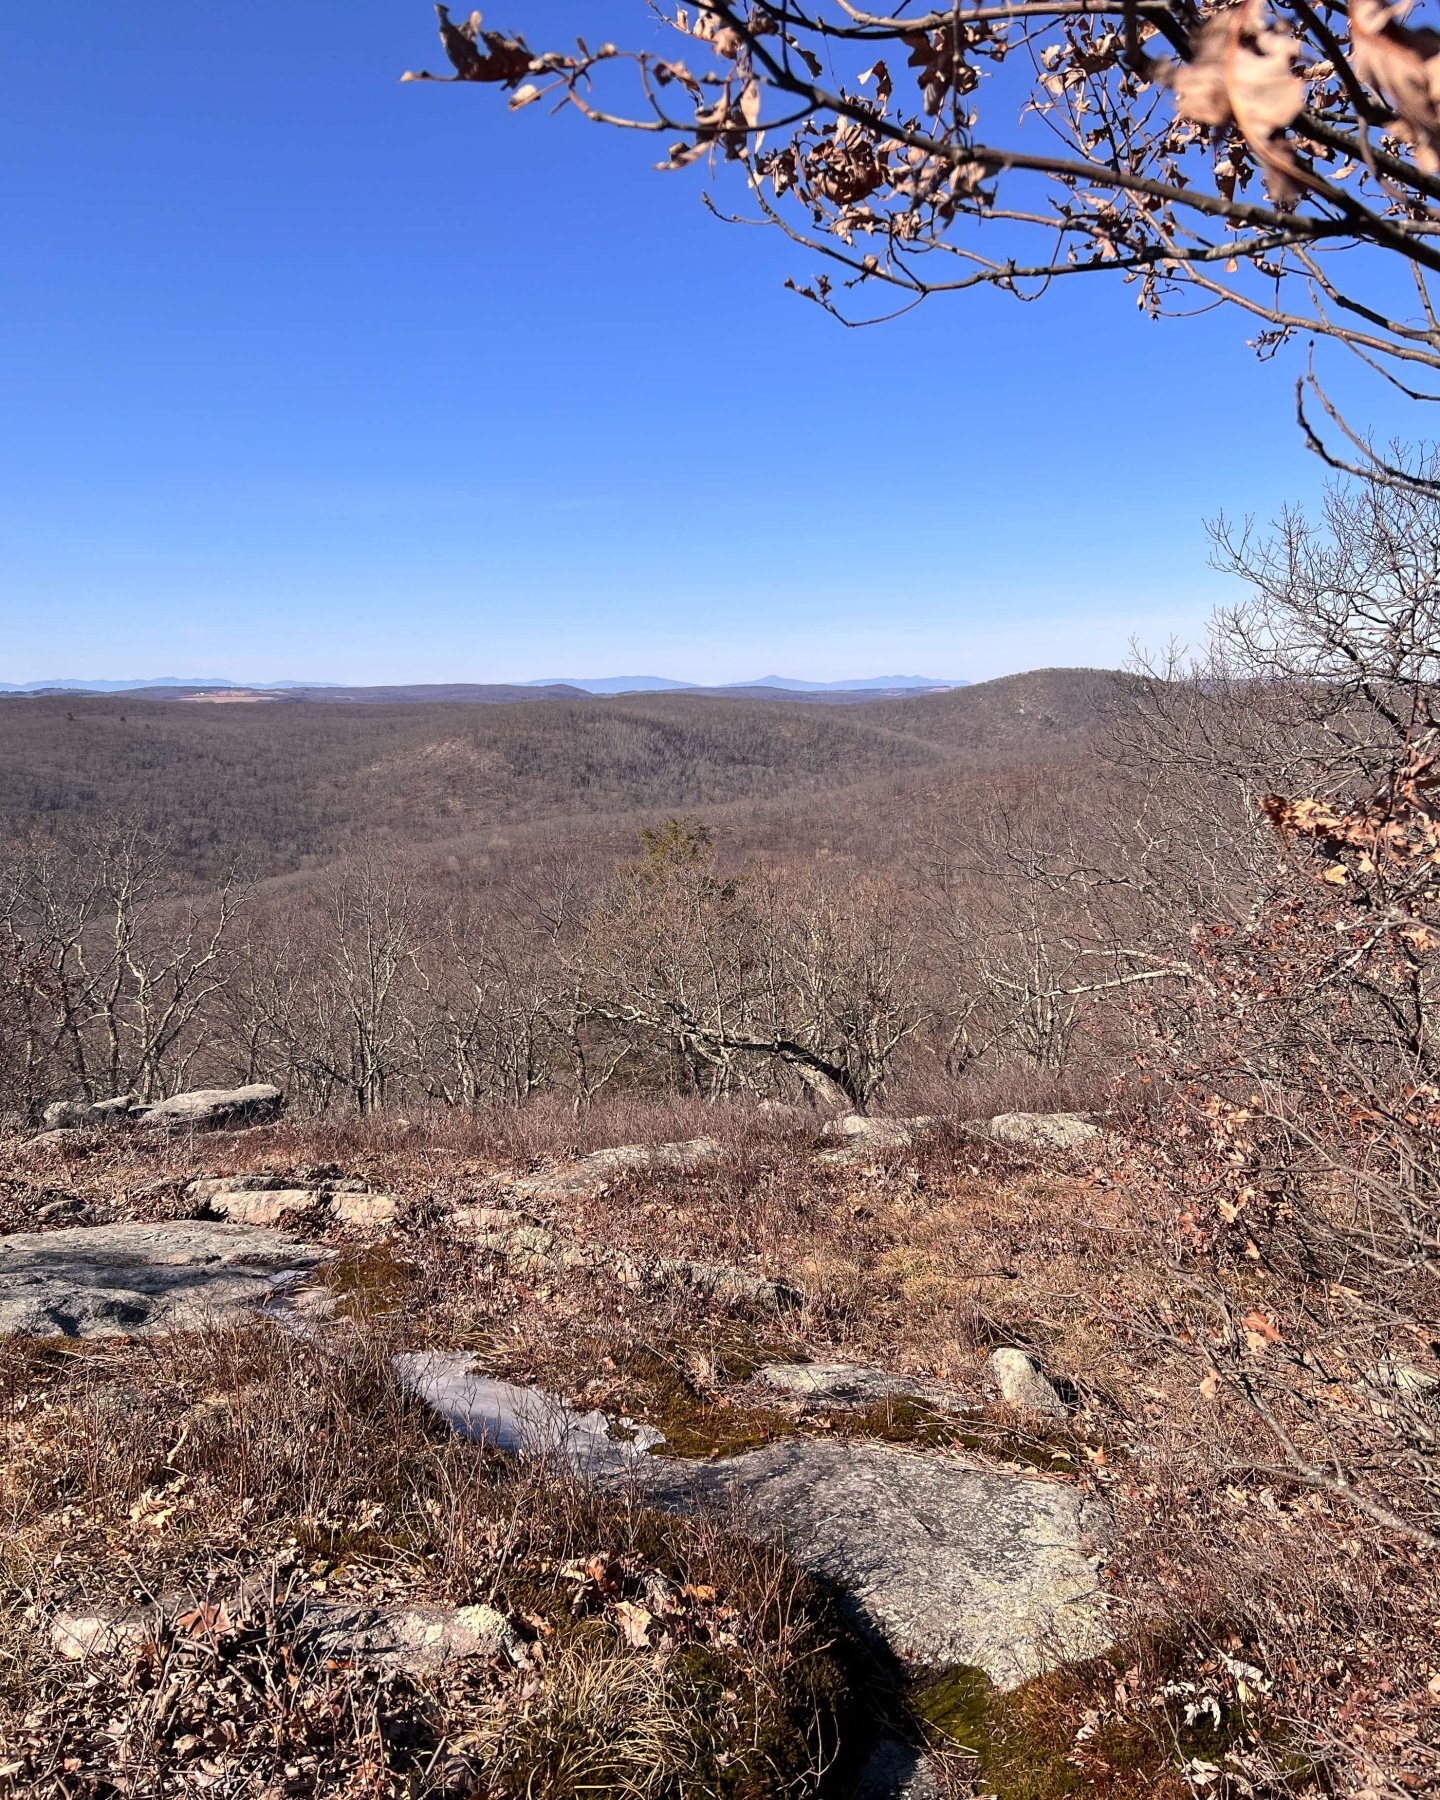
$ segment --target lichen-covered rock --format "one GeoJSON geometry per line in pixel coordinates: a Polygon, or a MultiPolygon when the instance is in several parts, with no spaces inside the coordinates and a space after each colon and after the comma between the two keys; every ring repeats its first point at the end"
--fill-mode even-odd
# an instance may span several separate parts
{"type": "Polygon", "coordinates": [[[389,1194],[346,1191],[333,1191],[329,1197],[329,1208],[331,1216],[336,1222],[359,1229],[371,1229],[383,1227],[393,1222],[398,1215],[400,1203],[397,1197],[389,1194]]]}
{"type": "Polygon", "coordinates": [[[927,1130],[932,1129],[941,1122],[938,1116],[926,1115],[904,1118],[848,1114],[827,1121],[820,1130],[823,1137],[864,1141],[878,1147],[903,1146],[927,1130]]]}
{"type": "Polygon", "coordinates": [[[522,1638],[501,1612],[483,1603],[460,1607],[421,1604],[378,1607],[307,1601],[297,1620],[297,1635],[304,1650],[329,1660],[351,1662],[370,1668],[399,1670],[409,1674],[432,1672],[462,1657],[502,1655],[514,1661],[521,1652],[522,1638]]]}
{"type": "Polygon", "coordinates": [[[46,1108],[42,1116],[43,1124],[47,1130],[63,1128],[87,1128],[124,1123],[134,1104],[132,1095],[123,1095],[97,1102],[82,1099],[57,1101],[46,1108]]]}
{"type": "Polygon", "coordinates": [[[803,1304],[803,1295],[788,1283],[729,1265],[682,1258],[661,1257],[638,1265],[642,1284],[670,1286],[685,1289],[721,1304],[758,1309],[786,1310],[803,1304]]]}
{"type": "Polygon", "coordinates": [[[235,1222],[261,1226],[284,1225],[308,1214],[358,1229],[375,1229],[392,1223],[399,1212],[399,1201],[391,1195],[333,1189],[323,1184],[299,1186],[268,1185],[262,1186],[232,1186],[214,1180],[192,1183],[188,1192],[221,1217],[235,1222]]]}
{"type": "Polygon", "coordinates": [[[173,1221],[80,1227],[0,1237],[0,1335],[35,1337],[86,1337],[144,1335],[202,1326],[219,1317],[266,1305],[298,1273],[312,1268],[330,1253],[270,1230],[229,1223],[173,1221]]]}
{"type": "Polygon", "coordinates": [[[963,1395],[941,1383],[920,1380],[869,1367],[836,1362],[771,1363],[756,1370],[755,1382],[797,1400],[863,1406],[891,1399],[913,1400],[946,1411],[963,1411],[967,1403],[963,1395]]]}
{"type": "Polygon", "coordinates": [[[1102,1136],[1098,1127],[1081,1115],[1072,1113],[1034,1113],[1014,1112],[995,1116],[982,1123],[981,1130],[994,1141],[1014,1147],[1045,1150],[1071,1150],[1102,1136]]]}
{"type": "Polygon", "coordinates": [[[878,1117],[850,1114],[827,1121],[822,1128],[822,1135],[837,1147],[820,1152],[818,1161],[831,1166],[844,1166],[863,1163],[869,1158],[902,1151],[912,1146],[943,1121],[937,1116],[926,1115],[907,1118],[878,1117]]]}
{"type": "Polygon", "coordinates": [[[308,1185],[291,1176],[277,1173],[252,1172],[234,1175],[196,1178],[188,1183],[185,1189],[186,1196],[192,1199],[207,1200],[214,1196],[236,1193],[276,1192],[308,1185]]]}
{"type": "MultiPolygon", "coordinates": [[[[305,1597],[282,1603],[278,1610],[296,1651],[304,1657],[355,1664],[371,1670],[426,1674],[467,1656],[521,1658],[523,1639],[502,1613],[484,1603],[459,1607],[425,1603],[378,1606],[305,1597]]],[[[62,1612],[52,1617],[49,1634],[52,1651],[67,1661],[103,1659],[135,1651],[160,1638],[196,1604],[192,1599],[173,1599],[162,1605],[121,1610],[83,1609],[62,1612]]],[[[255,1602],[243,1592],[223,1602],[231,1623],[243,1620],[255,1602]]]]}
{"type": "Polygon", "coordinates": [[[580,1412],[555,1396],[477,1373],[466,1356],[434,1353],[396,1358],[403,1385],[463,1433],[514,1453],[556,1457],[595,1479],[619,1484],[662,1511],[716,1513],[758,1539],[781,1542],[796,1562],[837,1585],[860,1627],[905,1660],[934,1668],[962,1664],[981,1669],[1000,1687],[1011,1687],[1062,1662],[1099,1654],[1110,1642],[1097,1565],[1108,1516],[1071,1486],[973,1469],[947,1456],[909,1454],[863,1442],[789,1437],[734,1457],[703,1463],[665,1456],[659,1433],[596,1411],[580,1412]]]}
{"type": "Polygon", "coordinates": [[[206,1130],[267,1122],[279,1116],[284,1104],[281,1090],[269,1084],[253,1084],[233,1089],[203,1089],[180,1094],[147,1106],[132,1108],[129,1116],[146,1127],[171,1131],[206,1130]]]}
{"type": "Polygon", "coordinates": [[[964,1664],[982,1669],[998,1687],[1010,1688],[1058,1664],[1102,1653],[1110,1640],[1096,1554],[1107,1517],[1070,1486],[973,1470],[944,1456],[909,1454],[864,1443],[790,1437],[728,1460],[688,1465],[660,1457],[646,1458],[633,1473],[648,1503],[675,1510],[728,1509],[757,1535],[781,1541],[794,1560],[838,1586],[860,1627],[907,1661],[936,1668],[964,1664]]]}
{"type": "Polygon", "coordinates": [[[696,1259],[661,1256],[643,1258],[594,1241],[583,1240],[503,1207],[458,1207],[450,1217],[451,1226],[467,1234],[477,1246],[517,1268],[562,1273],[586,1269],[606,1275],[635,1290],[658,1287],[682,1289],[724,1305],[780,1310],[802,1304],[802,1295],[788,1284],[752,1271],[696,1259]]]}
{"type": "Polygon", "coordinates": [[[225,1219],[242,1224],[265,1227],[290,1224],[301,1216],[325,1208],[325,1196],[308,1189],[283,1188],[269,1190],[232,1192],[222,1191],[212,1194],[207,1201],[209,1209],[225,1219]]]}

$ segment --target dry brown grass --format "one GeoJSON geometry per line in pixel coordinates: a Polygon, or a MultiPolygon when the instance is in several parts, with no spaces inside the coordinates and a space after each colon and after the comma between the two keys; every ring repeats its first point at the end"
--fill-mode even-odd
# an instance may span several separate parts
{"type": "Polygon", "coordinates": [[[845,1685],[825,1602],[776,1555],[742,1543],[714,1521],[677,1522],[596,1492],[548,1466],[505,1461],[440,1429],[392,1380],[382,1315],[323,1343],[299,1340],[263,1325],[122,1346],[5,1348],[0,1473],[0,1728],[2,1792],[106,1796],[209,1790],[224,1794],[630,1794],[811,1791],[833,1753],[845,1685]],[[437,1600],[498,1606],[526,1638],[521,1662],[469,1660],[425,1678],[314,1662],[295,1639],[295,1603],[323,1596],[375,1604],[437,1600]],[[117,1655],[69,1665],[44,1648],[43,1627],[56,1608],[109,1610],[158,1606],[152,1639],[117,1655]],[[622,1603],[643,1594],[664,1623],[652,1646],[631,1642],[622,1603]],[[196,1608],[225,1603],[222,1623],[195,1630],[196,1608]]]}
{"type": "MultiPolygon", "coordinates": [[[[1025,1462],[1014,1419],[984,1400],[983,1359],[995,1342],[1024,1343],[1077,1389],[1078,1406],[1059,1444],[1076,1479],[1108,1499],[1120,1524],[1110,1580],[1137,1650],[1127,1662],[1033,1704],[1053,1719],[1040,1752],[1028,1725],[998,1791],[1011,1800],[1111,1791],[1077,1732],[1089,1712],[1124,1738],[1148,1719],[1143,1780],[1170,1783],[1185,1760],[1173,1726],[1197,1693],[1220,1694],[1226,1712],[1206,1793],[1295,1790],[1329,1779],[1346,1792],[1415,1793],[1440,1776],[1435,1764],[1435,1571],[1360,1522],[1342,1504],[1248,1467],[1254,1423],[1233,1400],[1206,1392],[1172,1328],[1181,1260],[1123,1146],[1048,1167],[951,1132],[847,1168],[816,1163],[814,1119],[733,1109],[626,1108],[577,1122],[520,1115],[504,1133],[486,1121],[289,1125],[191,1144],[104,1140],[75,1162],[10,1152],[0,1164],[14,1224],[61,1188],[84,1195],[92,1217],[172,1208],[188,1175],[336,1163],[415,1204],[400,1242],[381,1254],[354,1243],[335,1278],[367,1348],[341,1357],[261,1329],[209,1337],[178,1356],[139,1345],[72,1356],[11,1350],[6,1487],[11,1589],[33,1606],[104,1568],[152,1591],[292,1553],[310,1581],[400,1584],[406,1593],[492,1599],[521,1617],[568,1621],[552,1575],[556,1562],[602,1549],[721,1591],[752,1624],[732,1686],[755,1732],[833,1679],[822,1612],[781,1601],[779,1567],[714,1528],[664,1526],[553,1477],[501,1465],[437,1432],[396,1393],[383,1362],[392,1346],[464,1345],[495,1373],[544,1382],[573,1399],[655,1418],[682,1449],[739,1448],[777,1431],[883,1429],[886,1423],[783,1407],[747,1381],[758,1361],[793,1356],[842,1358],[948,1382],[976,1401],[962,1440],[975,1455],[1025,1462]],[[691,1176],[651,1173],[540,1209],[554,1227],[638,1256],[699,1256],[787,1278],[804,1290],[799,1310],[757,1317],[661,1287],[630,1290],[600,1270],[527,1270],[482,1253],[444,1222],[450,1205],[496,1197],[498,1176],[608,1143],[701,1135],[728,1145],[717,1167],[691,1176]]],[[[552,1745],[590,1742],[579,1720],[610,1705],[640,1732],[656,1705],[704,1712],[716,1698],[681,1656],[659,1669],[589,1657],[558,1630],[551,1686],[524,1713],[524,1729],[552,1745]]],[[[473,1730],[495,1768],[528,1766],[503,1682],[482,1700],[436,1701],[428,1744],[473,1730]]],[[[16,1634],[11,1689],[38,1681],[60,1717],[68,1703],[16,1634]]],[[[1253,1303],[1283,1305],[1255,1269],[1253,1303]]],[[[601,1792],[652,1791],[605,1772],[601,1792]]],[[[550,1792],[580,1777],[556,1763],[550,1792]]],[[[819,1791],[816,1761],[795,1791],[819,1791]]],[[[820,1759],[826,1734],[799,1732],[820,1759]]]]}

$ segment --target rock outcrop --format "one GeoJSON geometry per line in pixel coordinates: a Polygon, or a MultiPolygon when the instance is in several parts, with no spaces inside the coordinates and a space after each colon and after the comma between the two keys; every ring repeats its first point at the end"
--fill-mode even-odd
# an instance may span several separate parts
{"type": "Polygon", "coordinates": [[[622,1481],[650,1505],[677,1512],[716,1511],[759,1539],[781,1542],[797,1563],[836,1584],[859,1627],[906,1661],[936,1668],[961,1663],[980,1668],[1001,1688],[1015,1685],[1059,1663],[1096,1654],[1108,1647],[1109,1635],[1097,1568],[1108,1516],[1071,1486],[971,1468],[947,1455],[909,1453],[859,1441],[789,1437],[734,1457],[699,1464],[663,1455],[659,1433],[597,1412],[579,1412],[550,1395],[471,1372],[466,1355],[403,1356],[396,1364],[402,1382],[459,1430],[516,1453],[557,1456],[601,1481],[622,1481]]]}
{"type": "Polygon", "coordinates": [[[960,1664],[981,1668],[999,1688],[1012,1687],[1063,1662],[1100,1654],[1110,1642],[1097,1559],[1106,1516],[1070,1486],[971,1469],[946,1456],[913,1454],[861,1442],[789,1437],[733,1458],[697,1465],[652,1456],[636,1469],[636,1478],[649,1504],[684,1511],[735,1507],[735,1516],[762,1537],[781,1542],[796,1563],[837,1585],[860,1629],[909,1662],[937,1668],[960,1664]]]}
{"type": "Polygon", "coordinates": [[[603,1274],[635,1290],[657,1287],[683,1289],[722,1304],[759,1309],[782,1310],[800,1305],[804,1297],[789,1284],[752,1271],[697,1259],[662,1256],[642,1257],[566,1232],[504,1207],[460,1207],[450,1217],[451,1226],[467,1235],[481,1248],[516,1267],[559,1274],[582,1269],[603,1274]]]}
{"type": "Polygon", "coordinates": [[[358,1229],[377,1229],[393,1224],[401,1206],[396,1196],[369,1192],[362,1182],[352,1179],[301,1181],[297,1178],[272,1175],[203,1178],[188,1184],[187,1197],[200,1202],[208,1211],[238,1223],[260,1226],[284,1226],[311,1215],[320,1223],[331,1222],[358,1229]]]}
{"type": "Polygon", "coordinates": [[[207,1130],[268,1122],[279,1116],[285,1104],[281,1090],[269,1084],[252,1084],[234,1089],[205,1089],[182,1093],[149,1105],[132,1107],[128,1117],[145,1127],[172,1131],[207,1130]]]}
{"type": "Polygon", "coordinates": [[[1082,1115],[1071,1113],[1035,1113],[1013,1112],[995,1116],[981,1123],[979,1129],[993,1141],[1019,1148],[1043,1150],[1072,1150],[1102,1136],[1098,1127],[1082,1115]]]}
{"type": "Polygon", "coordinates": [[[834,1362],[786,1362],[764,1365],[756,1371],[754,1382],[792,1399],[860,1407],[895,1399],[919,1402],[940,1411],[957,1412],[967,1410],[969,1404],[965,1396],[941,1383],[916,1379],[865,1366],[834,1362]]]}
{"type": "MultiPolygon", "coordinates": [[[[502,1613],[487,1605],[452,1606],[429,1604],[383,1606],[308,1598],[280,1603],[277,1609],[296,1651],[304,1657],[414,1675],[429,1673],[461,1658],[501,1656],[518,1661],[523,1640],[502,1613]]],[[[58,1613],[50,1620],[50,1648],[65,1661],[101,1659],[135,1651],[162,1638],[173,1622],[195,1610],[199,1603],[187,1597],[156,1606],[115,1611],[77,1609],[58,1613]]],[[[208,1602],[218,1610],[223,1605],[228,1627],[244,1618],[255,1602],[244,1594],[208,1602]]]]}
{"type": "Polygon", "coordinates": [[[272,1231],[229,1223],[173,1221],[76,1227],[0,1238],[0,1335],[39,1337],[141,1336],[201,1327],[213,1319],[268,1305],[300,1274],[313,1268],[331,1253],[272,1231]]]}
{"type": "Polygon", "coordinates": [[[57,1101],[46,1108],[42,1116],[44,1128],[48,1131],[62,1129],[93,1128],[122,1124],[127,1120],[134,1105],[133,1096],[125,1095],[94,1102],[82,1099],[57,1101]]]}
{"type": "Polygon", "coordinates": [[[822,1137],[833,1142],[836,1147],[820,1152],[818,1160],[828,1165],[839,1166],[861,1163],[872,1157],[900,1152],[909,1147],[942,1122],[937,1116],[926,1115],[907,1118],[875,1117],[850,1113],[827,1121],[821,1128],[822,1137]]]}

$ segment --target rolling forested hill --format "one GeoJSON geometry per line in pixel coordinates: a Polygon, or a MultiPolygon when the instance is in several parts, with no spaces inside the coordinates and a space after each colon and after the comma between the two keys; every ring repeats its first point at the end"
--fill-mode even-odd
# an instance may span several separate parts
{"type": "Polygon", "coordinates": [[[874,787],[876,795],[949,770],[1044,764],[1082,752],[1112,678],[1098,672],[1060,670],[1014,677],[940,694],[832,708],[679,694],[486,706],[454,704],[192,707],[128,696],[0,698],[0,829],[68,829],[105,816],[126,816],[170,835],[178,861],[202,877],[236,862],[263,875],[312,866],[355,842],[482,840],[498,829],[593,828],[666,812],[723,809],[734,819],[764,810],[838,815],[818,797],[874,787]]]}

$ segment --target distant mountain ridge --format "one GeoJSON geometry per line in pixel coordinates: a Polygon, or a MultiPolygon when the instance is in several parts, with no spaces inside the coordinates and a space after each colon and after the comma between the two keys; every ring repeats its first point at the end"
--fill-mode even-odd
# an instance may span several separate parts
{"type": "Polygon", "coordinates": [[[946,690],[970,685],[968,681],[917,676],[886,676],[820,681],[769,675],[753,679],[721,683],[682,682],[669,678],[648,675],[600,678],[557,678],[520,684],[529,687],[562,686],[576,688],[589,693],[613,695],[627,693],[684,691],[710,693],[723,693],[771,688],[797,692],[847,692],[880,691],[890,693],[946,690]]]}
{"type": "Polygon", "coordinates": [[[162,676],[148,679],[96,680],[57,678],[21,684],[0,683],[0,692],[16,694],[33,693],[116,693],[168,688],[182,688],[192,690],[250,690],[263,691],[334,686],[332,683],[283,680],[261,683],[241,683],[221,678],[186,678],[162,676]]]}
{"type": "Polygon", "coordinates": [[[523,683],[435,683],[349,684],[287,680],[243,683],[223,678],[183,678],[170,676],[129,680],[58,679],[22,684],[0,683],[0,695],[127,695],[194,700],[216,697],[356,700],[387,703],[456,700],[497,702],[549,698],[613,697],[667,693],[736,697],[852,700],[867,697],[895,697],[952,691],[971,685],[966,681],[909,676],[870,677],[833,681],[814,681],[770,675],[751,681],[712,684],[690,683],[657,676],[558,679],[523,683]]]}

